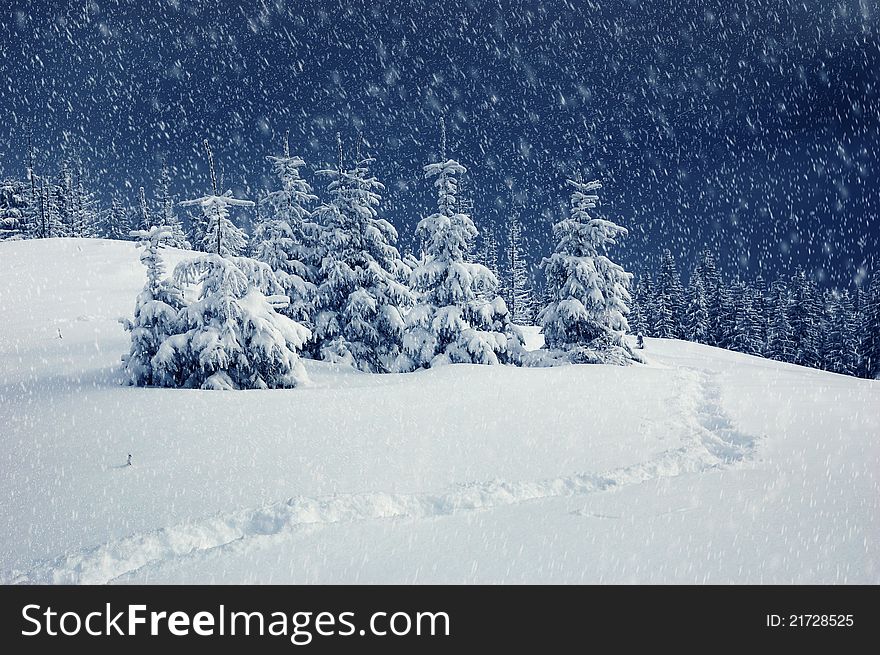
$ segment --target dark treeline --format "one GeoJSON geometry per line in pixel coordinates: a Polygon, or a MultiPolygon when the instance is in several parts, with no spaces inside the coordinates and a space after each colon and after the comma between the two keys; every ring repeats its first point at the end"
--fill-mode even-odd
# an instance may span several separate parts
{"type": "Polygon", "coordinates": [[[633,287],[630,320],[631,331],[647,336],[682,339],[781,361],[843,374],[874,378],[880,375],[880,284],[875,276],[872,285],[854,290],[823,290],[801,269],[788,278],[781,277],[768,283],[760,276],[752,282],[737,280],[725,282],[710,251],[704,251],[684,288],[671,250],[663,250],[659,271],[653,276],[644,273],[633,287]]]}
{"type": "Polygon", "coordinates": [[[142,187],[129,193],[127,197],[118,192],[114,193],[109,206],[100,206],[88,171],[79,160],[63,160],[57,173],[39,174],[29,166],[23,179],[8,178],[0,182],[0,240],[66,237],[84,237],[129,240],[131,230],[144,229],[158,222],[174,228],[173,246],[190,249],[183,227],[174,210],[175,202],[170,192],[170,174],[164,169],[153,190],[147,192],[142,187]]]}

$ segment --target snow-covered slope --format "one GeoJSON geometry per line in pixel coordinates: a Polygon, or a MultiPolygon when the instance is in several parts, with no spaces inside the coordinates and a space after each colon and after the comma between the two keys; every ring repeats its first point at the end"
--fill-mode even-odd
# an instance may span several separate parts
{"type": "MultiPolygon", "coordinates": [[[[132,388],[120,385],[119,357],[127,350],[127,337],[116,319],[131,312],[144,275],[132,243],[65,239],[0,243],[0,582],[849,582],[880,583],[880,384],[796,367],[683,342],[647,340],[646,365],[622,367],[576,366],[542,370],[458,365],[414,374],[373,376],[307,361],[311,386],[292,390],[224,392],[132,388]]],[[[187,253],[170,251],[171,266],[187,253]]]]}

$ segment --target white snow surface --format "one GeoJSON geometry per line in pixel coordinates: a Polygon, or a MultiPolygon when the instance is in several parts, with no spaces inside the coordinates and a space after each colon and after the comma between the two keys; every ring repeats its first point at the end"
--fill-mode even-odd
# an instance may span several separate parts
{"type": "MultiPolygon", "coordinates": [[[[454,365],[410,374],[372,375],[306,360],[311,385],[290,390],[230,392],[123,387],[120,357],[128,350],[127,335],[116,319],[130,315],[145,278],[134,243],[99,240],[53,239],[0,244],[0,583],[880,583],[880,383],[835,375],[679,341],[646,339],[645,363],[625,367],[586,365],[533,369],[498,366],[454,365]]],[[[194,253],[167,250],[168,268],[194,253]]],[[[528,347],[539,347],[541,337],[531,328],[528,347]]]]}

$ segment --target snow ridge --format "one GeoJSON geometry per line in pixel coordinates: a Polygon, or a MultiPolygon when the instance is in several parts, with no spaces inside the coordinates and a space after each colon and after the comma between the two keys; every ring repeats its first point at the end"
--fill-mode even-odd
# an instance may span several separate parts
{"type": "Polygon", "coordinates": [[[755,452],[756,438],[737,431],[721,406],[720,390],[710,374],[682,367],[677,373],[682,384],[678,400],[684,421],[683,446],[666,451],[649,461],[600,473],[584,473],[535,481],[513,481],[495,480],[462,484],[445,493],[396,494],[377,492],[294,498],[257,508],[243,509],[120,539],[46,561],[25,572],[13,571],[0,573],[0,584],[105,584],[143,568],[176,559],[203,556],[221,549],[250,549],[306,526],[380,519],[424,519],[517,504],[550,497],[583,495],[661,478],[730,467],[746,460],[755,452]]]}

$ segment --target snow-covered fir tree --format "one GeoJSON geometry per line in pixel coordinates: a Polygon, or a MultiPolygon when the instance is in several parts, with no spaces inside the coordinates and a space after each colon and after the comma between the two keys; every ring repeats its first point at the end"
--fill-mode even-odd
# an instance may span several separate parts
{"type": "Polygon", "coordinates": [[[688,293],[687,306],[684,323],[684,338],[693,342],[707,344],[710,337],[708,306],[703,278],[695,272],[692,278],[688,293]]]}
{"type": "Polygon", "coordinates": [[[638,293],[639,283],[635,283],[631,292],[631,299],[629,305],[630,312],[627,318],[630,331],[631,334],[641,334],[645,337],[645,321],[641,303],[641,299],[638,293]]]}
{"type": "Polygon", "coordinates": [[[200,207],[204,222],[204,232],[201,238],[201,245],[204,251],[222,255],[238,255],[244,252],[247,246],[247,234],[230,219],[229,212],[229,207],[254,207],[253,201],[234,198],[231,189],[220,195],[213,159],[213,152],[210,147],[206,139],[204,145],[207,152],[211,177],[212,193],[199,198],[180,202],[180,206],[187,207],[200,207]]]}
{"type": "Polygon", "coordinates": [[[718,290],[717,299],[719,310],[718,316],[719,320],[716,346],[728,349],[733,349],[733,342],[737,333],[737,316],[739,301],[739,293],[737,293],[740,284],[740,280],[736,280],[728,286],[723,286],[718,290]]]}
{"type": "Polygon", "coordinates": [[[82,238],[87,236],[87,214],[81,210],[81,206],[80,189],[78,181],[75,177],[72,183],[69,209],[70,213],[70,221],[68,233],[70,237],[82,238]]]}
{"type": "Polygon", "coordinates": [[[484,261],[478,262],[483,264],[496,278],[500,280],[500,275],[498,259],[498,243],[494,226],[491,224],[487,224],[484,232],[485,236],[484,241],[485,257],[484,261]]]}
{"type": "Polygon", "coordinates": [[[842,374],[851,375],[857,375],[859,365],[858,318],[850,295],[846,290],[835,295],[829,309],[829,321],[828,328],[825,332],[825,343],[823,349],[823,363],[826,370],[842,374]]]}
{"type": "Polygon", "coordinates": [[[701,279],[704,287],[706,298],[709,333],[706,344],[717,346],[723,341],[724,328],[722,324],[723,294],[721,275],[717,267],[714,255],[708,248],[703,250],[694,273],[701,279]]]}
{"type": "Polygon", "coordinates": [[[41,202],[39,182],[39,177],[35,172],[36,152],[33,142],[32,128],[28,127],[26,134],[26,158],[25,179],[23,183],[24,191],[27,201],[23,210],[22,221],[22,238],[40,238],[44,236],[44,222],[41,213],[41,202]]]}
{"type": "Polygon", "coordinates": [[[530,273],[526,278],[525,291],[525,295],[526,301],[523,306],[523,325],[537,325],[537,316],[543,307],[543,303],[541,300],[542,294],[536,281],[530,273]]]}
{"type": "Polygon", "coordinates": [[[819,331],[820,327],[820,304],[818,300],[818,292],[814,282],[807,277],[804,269],[799,269],[791,281],[791,301],[789,308],[788,320],[792,331],[792,339],[795,345],[794,363],[810,367],[818,367],[820,360],[819,348],[821,340],[819,331]]]}
{"type": "Polygon", "coordinates": [[[43,178],[41,181],[41,196],[42,202],[41,213],[44,223],[43,235],[47,238],[59,237],[64,235],[64,231],[59,212],[56,193],[57,189],[55,185],[48,182],[43,178]]]}
{"type": "Polygon", "coordinates": [[[32,214],[31,223],[31,238],[46,238],[48,235],[48,222],[47,220],[45,182],[44,178],[31,172],[31,184],[33,188],[33,204],[30,210],[32,214]]]}
{"type": "Polygon", "coordinates": [[[542,261],[550,300],[538,317],[545,339],[545,348],[563,353],[568,361],[579,363],[626,363],[635,357],[624,337],[629,328],[627,320],[631,275],[607,256],[607,249],[628,233],[624,227],[592,215],[598,201],[597,190],[602,187],[599,181],[586,182],[567,180],[573,189],[569,216],[553,226],[556,245],[554,253],[542,261]]]}
{"type": "Polygon", "coordinates": [[[795,354],[795,345],[792,339],[792,333],[788,318],[790,301],[786,285],[780,281],[773,285],[770,295],[771,301],[771,320],[768,333],[767,347],[765,353],[768,358],[783,362],[792,362],[795,354]]]}
{"type": "Polygon", "coordinates": [[[61,221],[61,215],[59,211],[58,192],[58,187],[54,182],[48,181],[43,181],[42,188],[45,206],[46,226],[45,234],[47,238],[55,238],[64,236],[64,227],[61,221]]]}
{"type": "Polygon", "coordinates": [[[360,158],[351,169],[344,170],[339,139],[340,162],[337,168],[320,172],[329,176],[328,194],[331,199],[317,209],[315,215],[321,229],[322,257],[313,312],[313,340],[310,346],[315,356],[327,360],[345,363],[368,372],[387,372],[391,370],[400,351],[404,324],[403,309],[412,303],[410,290],[399,281],[405,274],[407,268],[395,246],[398,236],[394,226],[377,215],[383,185],[369,173],[370,157],[360,158]]]}
{"type": "Polygon", "coordinates": [[[861,284],[857,284],[852,294],[853,308],[855,319],[857,334],[856,340],[857,346],[857,368],[856,375],[861,377],[863,374],[862,343],[865,335],[865,319],[864,312],[867,293],[869,287],[866,283],[870,280],[866,280],[861,284]]]}
{"type": "Polygon", "coordinates": [[[438,196],[438,210],[419,221],[417,234],[425,245],[425,259],[412,273],[412,288],[418,295],[417,303],[407,315],[402,351],[397,363],[397,369],[403,372],[453,363],[497,364],[518,362],[522,354],[522,333],[511,322],[504,300],[493,293],[499,282],[485,265],[465,261],[469,243],[478,233],[470,217],[460,211],[457,202],[457,178],[466,173],[465,167],[453,159],[446,159],[445,133],[442,129],[440,161],[424,166],[425,178],[434,178],[438,196]]]}
{"type": "Polygon", "coordinates": [[[410,276],[413,271],[424,263],[424,258],[416,257],[411,251],[404,251],[402,255],[402,259],[406,268],[401,269],[401,273],[406,275],[398,280],[408,286],[410,276]]]}
{"type": "Polygon", "coordinates": [[[735,311],[730,340],[730,349],[750,355],[760,355],[762,348],[759,339],[758,318],[753,307],[753,290],[747,285],[743,283],[736,283],[732,288],[730,293],[735,311]]]}
{"type": "Polygon", "coordinates": [[[229,215],[229,208],[234,206],[241,207],[254,207],[254,202],[234,198],[230,189],[221,195],[215,194],[208,195],[195,199],[183,201],[178,204],[184,207],[198,206],[201,210],[206,227],[201,244],[203,251],[224,255],[237,255],[245,251],[247,244],[247,234],[232,222],[229,215]]]}
{"type": "Polygon", "coordinates": [[[110,207],[102,211],[99,218],[97,232],[97,236],[108,239],[123,240],[129,239],[132,226],[131,223],[131,210],[123,204],[121,199],[118,194],[114,194],[112,198],[110,207]]]}
{"type": "Polygon", "coordinates": [[[830,370],[831,366],[830,346],[831,348],[830,336],[837,298],[837,293],[833,290],[829,289],[821,290],[817,289],[818,293],[817,298],[817,304],[819,313],[818,318],[818,343],[817,347],[818,355],[818,362],[817,367],[823,370],[830,370]]]}
{"type": "Polygon", "coordinates": [[[171,237],[171,231],[165,226],[154,226],[149,230],[131,231],[131,236],[138,240],[138,244],[142,249],[140,260],[146,269],[147,280],[143,290],[137,297],[133,320],[123,319],[124,328],[130,333],[131,344],[129,353],[123,357],[124,367],[130,384],[138,386],[152,386],[160,383],[164,374],[155,374],[153,359],[166,338],[175,333],[178,315],[184,304],[182,291],[176,283],[166,278],[166,271],[160,250],[171,237]]]}
{"type": "Polygon", "coordinates": [[[724,290],[724,322],[725,326],[723,343],[725,348],[739,352],[743,352],[748,338],[748,326],[747,311],[743,306],[743,301],[749,297],[745,290],[745,284],[737,278],[729,287],[724,290]]]}
{"type": "Polygon", "coordinates": [[[656,322],[654,328],[655,335],[662,338],[679,338],[682,334],[682,320],[684,305],[683,291],[674,257],[670,249],[664,249],[661,258],[661,263],[656,288],[656,322]]]}
{"type": "Polygon", "coordinates": [[[200,290],[198,299],[184,308],[178,318],[175,334],[164,340],[153,361],[157,383],[164,386],[219,390],[273,388],[290,388],[308,381],[298,353],[310,336],[307,328],[277,311],[288,303],[269,266],[253,259],[207,253],[177,265],[173,277],[179,285],[194,285],[200,290]],[[254,284],[255,278],[263,281],[259,286],[254,284]]]}
{"type": "Polygon", "coordinates": [[[530,325],[534,318],[532,314],[533,304],[528,266],[526,258],[523,230],[518,207],[513,206],[508,221],[508,244],[507,251],[508,259],[507,263],[508,269],[506,289],[507,295],[505,299],[513,322],[519,325],[530,325]]]}
{"type": "Polygon", "coordinates": [[[271,267],[261,261],[232,255],[240,240],[238,229],[227,217],[229,204],[246,205],[253,203],[232,198],[230,193],[218,195],[212,153],[206,140],[213,194],[191,202],[214,216],[216,251],[179,263],[174,272],[175,282],[182,287],[188,285],[195,286],[199,291],[198,299],[184,308],[179,314],[175,333],[164,340],[153,360],[154,375],[158,384],[165,386],[225,390],[231,389],[290,388],[308,380],[298,353],[310,337],[309,329],[278,312],[289,303],[271,267]]]}
{"type": "Polygon", "coordinates": [[[311,318],[321,257],[319,226],[312,222],[309,206],[318,200],[307,181],[301,177],[299,169],[306,164],[300,157],[290,155],[288,143],[285,139],[284,155],[268,157],[280,182],[280,188],[268,194],[265,201],[260,221],[255,228],[253,249],[255,258],[268,264],[275,272],[290,300],[286,313],[291,317],[308,325],[312,324],[311,318]]]}
{"type": "Polygon", "coordinates": [[[198,207],[191,207],[186,210],[186,218],[184,222],[188,226],[185,231],[187,240],[191,243],[193,250],[206,251],[204,244],[209,222],[209,218],[198,207]]]}
{"type": "Polygon", "coordinates": [[[33,171],[30,163],[26,168],[24,180],[10,179],[0,182],[0,240],[12,238],[19,239],[39,238],[44,236],[43,231],[44,223],[41,219],[40,206],[40,179],[33,171]]]}

